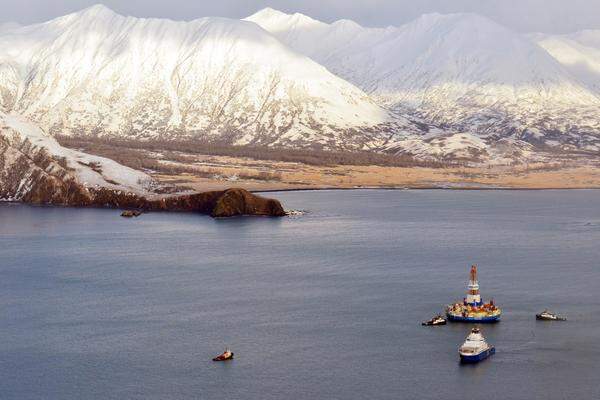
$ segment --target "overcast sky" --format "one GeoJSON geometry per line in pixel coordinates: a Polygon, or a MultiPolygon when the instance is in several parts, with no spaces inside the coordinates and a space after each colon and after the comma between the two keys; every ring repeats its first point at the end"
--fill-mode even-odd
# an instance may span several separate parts
{"type": "Polygon", "coordinates": [[[206,16],[221,16],[235,18],[245,17],[258,10],[268,6],[287,12],[300,12],[321,20],[330,22],[341,18],[352,19],[366,26],[400,25],[424,13],[435,12],[445,13],[469,11],[483,14],[519,31],[530,32],[564,33],[589,28],[600,29],[600,0],[13,0],[12,0],[0,0],[0,22],[15,21],[24,24],[43,21],[75,11],[97,3],[103,3],[120,14],[144,17],[163,17],[180,20],[189,20],[206,16]]]}

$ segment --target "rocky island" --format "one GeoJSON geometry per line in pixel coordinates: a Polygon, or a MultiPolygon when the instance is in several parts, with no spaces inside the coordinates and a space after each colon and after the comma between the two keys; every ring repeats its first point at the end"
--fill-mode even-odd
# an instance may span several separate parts
{"type": "Polygon", "coordinates": [[[202,192],[181,191],[181,189],[165,187],[155,181],[147,174],[119,164],[115,161],[60,146],[55,139],[21,116],[0,114],[0,200],[65,206],[122,208],[146,211],[193,211],[217,217],[228,217],[242,215],[281,216],[287,215],[279,201],[255,195],[243,189],[232,189],[202,192]]]}

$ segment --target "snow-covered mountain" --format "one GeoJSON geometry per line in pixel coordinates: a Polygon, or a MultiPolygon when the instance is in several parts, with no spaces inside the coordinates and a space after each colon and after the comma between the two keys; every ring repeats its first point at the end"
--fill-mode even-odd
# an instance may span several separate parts
{"type": "Polygon", "coordinates": [[[13,22],[0,22],[0,34],[14,30],[20,28],[21,26],[20,24],[13,22]]]}
{"type": "Polygon", "coordinates": [[[119,135],[147,139],[193,138],[239,144],[253,144],[334,149],[364,149],[413,154],[423,157],[471,158],[507,162],[524,159],[539,150],[600,152],[600,94],[596,72],[599,64],[597,35],[591,32],[567,38],[520,35],[486,18],[474,14],[426,15],[400,27],[365,28],[347,19],[328,24],[300,14],[287,14],[268,8],[244,20],[208,17],[188,22],[124,17],[103,6],[94,6],[79,12],[31,26],[0,24],[0,112],[9,115],[20,115],[51,134],[119,135]]]}
{"type": "Polygon", "coordinates": [[[488,141],[508,138],[525,141],[538,145],[558,146],[596,151],[600,150],[600,98],[588,85],[529,38],[514,32],[484,17],[473,14],[428,14],[400,27],[365,28],[351,21],[343,20],[328,24],[300,14],[287,14],[271,9],[265,9],[247,18],[263,27],[289,46],[323,64],[332,72],[356,85],[373,96],[382,104],[402,112],[420,116],[430,123],[458,132],[470,132],[488,141]]]}
{"type": "Polygon", "coordinates": [[[148,138],[188,136],[243,144],[252,143],[344,148],[376,147],[387,142],[392,132],[411,123],[393,115],[355,86],[334,75],[312,60],[291,50],[254,23],[222,18],[203,18],[191,22],[125,17],[99,5],[45,23],[6,30],[0,36],[0,111],[22,114],[55,134],[114,134],[148,138]]]}

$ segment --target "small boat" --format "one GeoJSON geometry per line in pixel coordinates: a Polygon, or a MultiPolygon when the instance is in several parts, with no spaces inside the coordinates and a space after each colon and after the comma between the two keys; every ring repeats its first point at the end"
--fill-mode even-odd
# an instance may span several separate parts
{"type": "Polygon", "coordinates": [[[122,218],[123,217],[129,218],[133,217],[137,217],[141,215],[142,214],[140,211],[136,210],[126,210],[121,213],[122,218]]]}
{"type": "Polygon", "coordinates": [[[556,314],[552,313],[547,310],[544,310],[543,312],[536,314],[536,320],[555,321],[566,321],[566,318],[556,314]]]}
{"type": "Polygon", "coordinates": [[[225,350],[223,353],[212,359],[214,361],[225,361],[233,359],[234,353],[229,350],[229,348],[225,348],[225,350]]]}
{"type": "Polygon", "coordinates": [[[427,321],[422,322],[422,325],[425,326],[430,326],[445,325],[447,322],[447,320],[443,317],[440,315],[438,315],[427,321]]]}
{"type": "Polygon", "coordinates": [[[494,354],[495,354],[495,347],[488,344],[482,334],[478,327],[473,328],[463,344],[459,349],[460,360],[464,363],[476,363],[485,359],[494,354]]]}

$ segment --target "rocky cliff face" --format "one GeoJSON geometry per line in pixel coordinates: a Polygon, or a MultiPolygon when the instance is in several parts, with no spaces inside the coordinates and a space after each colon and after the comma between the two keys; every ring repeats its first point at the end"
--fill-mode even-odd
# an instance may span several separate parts
{"type": "Polygon", "coordinates": [[[62,159],[56,158],[43,147],[38,147],[26,138],[22,138],[18,133],[5,127],[0,129],[0,199],[10,201],[20,201],[37,204],[54,204],[63,205],[88,203],[92,201],[92,194],[78,182],[73,172],[62,159]]]}
{"type": "Polygon", "coordinates": [[[231,189],[224,192],[218,199],[211,213],[212,217],[228,217],[238,215],[254,215],[283,216],[286,214],[279,201],[273,199],[269,199],[254,195],[242,189],[231,189]]]}
{"type": "Polygon", "coordinates": [[[120,165],[110,160],[63,148],[45,133],[21,118],[9,117],[0,114],[0,201],[19,201],[35,204],[47,204],[65,206],[88,206],[120,208],[132,208],[149,211],[192,211],[210,215],[214,217],[227,217],[241,215],[283,216],[285,213],[279,201],[256,196],[242,189],[231,189],[224,191],[179,194],[168,196],[155,193],[159,188],[152,184],[150,177],[142,173],[120,165]]]}

